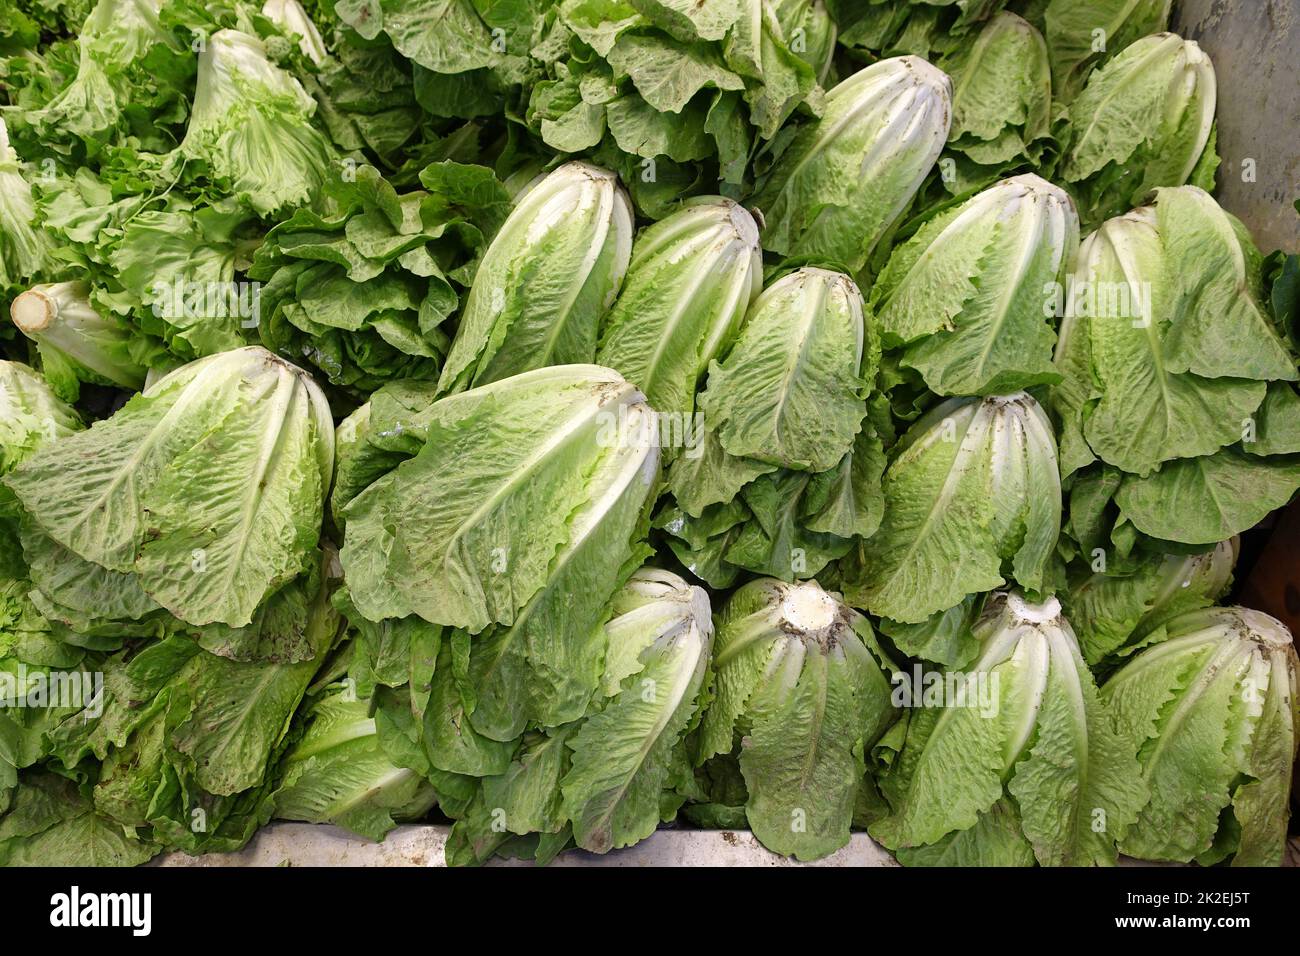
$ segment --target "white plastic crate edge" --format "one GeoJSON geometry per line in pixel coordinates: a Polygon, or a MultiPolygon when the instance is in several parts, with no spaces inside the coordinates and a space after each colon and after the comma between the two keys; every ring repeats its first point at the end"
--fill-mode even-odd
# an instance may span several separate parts
{"type": "MultiPolygon", "coordinates": [[[[450,827],[434,825],[408,825],[395,828],[382,843],[375,843],[334,826],[297,823],[278,823],[262,828],[241,852],[194,857],[179,853],[165,854],[151,865],[170,866],[444,866],[444,848],[450,827]]],[[[853,833],[849,845],[814,864],[801,864],[765,850],[749,831],[660,830],[635,846],[600,855],[574,849],[562,853],[550,866],[666,867],[689,866],[898,866],[889,853],[863,833],[853,833]]],[[[532,865],[522,861],[494,860],[490,865],[532,865]]]]}
{"type": "MultiPolygon", "coordinates": [[[[150,864],[163,867],[362,866],[444,867],[444,848],[450,827],[433,825],[408,825],[395,828],[382,843],[374,843],[335,826],[297,823],[277,823],[260,829],[248,846],[239,852],[195,857],[180,853],[165,854],[150,864]]],[[[805,865],[765,850],[749,831],[664,830],[660,831],[635,846],[601,855],[575,850],[564,851],[550,866],[653,867],[706,866],[782,867],[803,865],[837,867],[898,867],[890,854],[863,833],[852,833],[849,845],[827,858],[805,865]]],[[[1300,837],[1290,840],[1284,866],[1300,866],[1300,837]]],[[[1154,866],[1163,865],[1122,858],[1121,866],[1154,866]]],[[[527,866],[526,862],[496,859],[488,865],[527,866]]]]}

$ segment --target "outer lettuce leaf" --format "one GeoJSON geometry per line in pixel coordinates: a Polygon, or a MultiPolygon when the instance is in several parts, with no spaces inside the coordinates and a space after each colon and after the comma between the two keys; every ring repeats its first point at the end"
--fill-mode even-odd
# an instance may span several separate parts
{"type": "Polygon", "coordinates": [[[663,530],[668,536],[668,546],[681,564],[697,578],[713,588],[724,589],[734,584],[740,572],[739,568],[726,562],[724,556],[730,545],[745,529],[745,522],[751,515],[746,505],[738,498],[729,503],[711,506],[698,518],[693,518],[677,505],[666,504],[654,518],[653,527],[663,530]]]}
{"type": "Polygon", "coordinates": [[[458,818],[450,834],[445,852],[448,866],[478,865],[489,859],[515,837],[541,833],[543,840],[556,839],[562,847],[571,838],[561,806],[560,781],[567,771],[569,758],[566,743],[575,728],[571,725],[546,732],[534,732],[526,735],[517,756],[505,773],[483,779],[465,813],[458,818]]]}
{"type": "Polygon", "coordinates": [[[906,54],[928,57],[935,53],[945,52],[963,42],[971,42],[969,33],[1007,4],[1007,0],[926,0],[922,2],[883,0],[861,3],[832,0],[828,5],[840,27],[840,42],[849,49],[863,50],[876,57],[906,54]]]}
{"type": "Polygon", "coordinates": [[[1111,656],[1130,654],[1142,639],[1178,614],[1214,604],[1229,588],[1238,547],[1236,538],[1218,543],[1211,551],[1191,555],[1171,554],[1145,554],[1131,574],[1110,574],[1103,572],[1076,573],[1062,599],[1086,660],[1094,667],[1111,656]]]}
{"type": "Polygon", "coordinates": [[[10,145],[8,130],[4,121],[0,117],[0,294],[6,294],[12,289],[26,284],[44,273],[52,264],[52,240],[48,233],[36,223],[36,209],[31,186],[22,170],[18,154],[10,145]]]}
{"type": "Polygon", "coordinates": [[[411,769],[395,766],[380,746],[369,699],[356,699],[355,691],[347,684],[326,693],[307,710],[305,735],[284,754],[280,767],[283,778],[275,794],[275,817],[310,822],[331,822],[378,841],[399,822],[421,818],[437,800],[432,786],[411,769]]]}
{"type": "Polygon", "coordinates": [[[1246,456],[1231,448],[1217,454],[1166,463],[1155,473],[1146,477],[1126,476],[1115,498],[1124,517],[1149,537],[1193,545],[1208,545],[1255,527],[1270,511],[1285,505],[1300,486],[1300,459],[1293,455],[1261,459],[1246,456]]]}
{"type": "Polygon", "coordinates": [[[668,475],[668,485],[678,506],[691,518],[701,518],[708,508],[734,502],[741,490],[757,478],[777,471],[777,465],[750,458],[737,457],[727,453],[716,433],[708,427],[707,414],[704,425],[694,447],[673,460],[668,475]]]}
{"type": "Polygon", "coordinates": [[[1300,453],[1300,395],[1291,384],[1283,382],[1270,382],[1264,401],[1255,414],[1256,432],[1253,441],[1243,441],[1242,449],[1250,455],[1267,456],[1300,453]]]}
{"type": "Polygon", "coordinates": [[[135,836],[128,830],[97,814],[91,802],[79,793],[73,781],[49,773],[35,772],[24,777],[14,806],[0,821],[0,861],[6,866],[133,866],[145,863],[159,851],[159,847],[135,836]]]}
{"type": "Polygon", "coordinates": [[[877,530],[883,517],[884,501],[881,489],[881,479],[886,466],[886,459],[881,440],[869,422],[865,422],[855,439],[854,446],[832,470],[811,476],[805,489],[801,509],[805,527],[811,532],[832,534],[845,538],[859,537],[868,538],[877,530]]]}
{"type": "Polygon", "coordinates": [[[999,12],[985,23],[973,43],[964,44],[939,64],[954,79],[953,119],[948,148],[982,167],[1004,168],[1039,159],[1049,136],[1052,90],[1047,48],[1042,36],[1031,24],[1010,12],[999,12]]]}
{"type": "Polygon", "coordinates": [[[417,424],[423,417],[422,413],[436,400],[436,386],[431,382],[398,380],[372,393],[371,399],[344,419],[336,429],[336,468],[331,500],[331,514],[338,529],[345,528],[344,507],[369,485],[403,461],[417,454],[424,445],[424,434],[417,424]]]}
{"type": "Polygon", "coordinates": [[[424,68],[441,73],[454,74],[496,66],[517,50],[520,39],[526,42],[540,4],[511,4],[501,9],[464,0],[440,0],[432,4],[401,0],[346,0],[337,9],[339,17],[366,39],[373,39],[383,30],[398,51],[424,68]],[[500,28],[501,42],[494,39],[493,28],[500,28]]]}
{"type": "Polygon", "coordinates": [[[146,593],[189,624],[223,623],[237,628],[248,623],[265,598],[299,574],[316,545],[332,465],[333,435],[325,399],[301,371],[255,347],[201,359],[165,377],[110,419],[37,452],[5,480],[41,534],[94,566],[135,576],[146,593]],[[196,505],[194,489],[204,489],[196,505]]]}
{"type": "Polygon", "coordinates": [[[963,668],[979,657],[980,645],[971,630],[983,607],[983,595],[971,595],[950,609],[937,613],[921,623],[905,624],[884,618],[880,619],[879,628],[898,649],[909,656],[936,663],[951,668],[963,668]]]}
{"type": "Polygon", "coordinates": [[[1173,0],[1095,0],[1085,3],[1074,0],[1050,0],[1045,13],[1045,31],[1052,67],[1054,96],[1062,102],[1068,102],[1076,96],[1091,72],[1098,64],[1123,51],[1140,38],[1166,30],[1173,0]],[[1097,50],[1098,30],[1104,39],[1104,49],[1097,50]]]}
{"type": "Polygon", "coordinates": [[[751,516],[722,554],[728,563],[753,573],[789,581],[815,577],[831,561],[843,556],[851,546],[852,538],[873,520],[870,501],[844,503],[854,511],[841,516],[845,524],[835,524],[831,533],[815,530],[835,516],[814,512],[819,500],[808,494],[814,478],[802,472],[782,470],[748,484],[741,496],[751,516]]]}
{"type": "Polygon", "coordinates": [[[820,472],[834,467],[851,447],[865,414],[863,377],[870,376],[875,358],[865,336],[862,298],[855,284],[844,275],[806,267],[775,282],[756,300],[739,339],[724,360],[711,367],[708,385],[700,400],[708,429],[715,431],[726,454],[793,469],[820,472]]]}
{"type": "Polygon", "coordinates": [[[59,399],[41,376],[28,366],[16,362],[0,361],[0,475],[9,472],[42,446],[79,431],[84,427],[77,411],[59,399]]]}
{"type": "Polygon", "coordinates": [[[477,637],[468,667],[477,698],[473,719],[475,729],[496,740],[512,740],[528,725],[557,726],[582,716],[595,689],[607,649],[601,627],[608,612],[599,596],[612,594],[650,553],[643,545],[633,545],[647,530],[649,500],[646,486],[654,467],[653,457],[642,460],[645,427],[636,422],[623,430],[615,440],[621,453],[607,455],[585,476],[594,493],[590,504],[570,516],[569,538],[552,556],[544,585],[514,614],[513,622],[477,637]]]}
{"type": "Polygon", "coordinates": [[[975,825],[966,830],[956,831],[927,846],[899,848],[894,854],[903,866],[965,867],[1025,867],[1034,865],[1033,845],[1025,838],[1014,801],[1003,797],[988,812],[980,814],[975,825]]]}
{"type": "Polygon", "coordinates": [[[246,252],[257,240],[248,233],[254,228],[249,213],[233,201],[199,207],[176,199],[163,209],[146,209],[131,217],[124,225],[121,239],[106,250],[105,261],[111,273],[104,281],[115,289],[97,292],[97,297],[119,313],[129,312],[141,329],[163,340],[173,354],[190,359],[244,346],[248,340],[248,330],[259,321],[258,299],[249,285],[236,285],[236,271],[246,267],[246,252]],[[218,291],[225,293],[226,301],[210,301],[218,291]]]}
{"type": "Polygon", "coordinates": [[[0,676],[5,681],[0,696],[0,813],[11,807],[20,784],[20,772],[44,760],[50,753],[49,735],[61,721],[79,711],[96,693],[95,673],[101,666],[100,656],[63,642],[52,623],[42,614],[30,596],[31,583],[24,578],[21,566],[0,567],[0,676]]]}
{"type": "Polygon", "coordinates": [[[320,589],[312,600],[309,627],[310,657],[294,663],[242,663],[207,653],[187,638],[177,636],[117,655],[105,665],[102,711],[75,714],[64,721],[53,736],[55,756],[69,769],[91,755],[104,763],[93,792],[96,809],[124,827],[147,828],[155,842],[193,853],[239,849],[272,812],[272,771],[293,715],[319,666],[340,633],[340,619],[328,600],[334,580],[322,575],[320,589]]]}

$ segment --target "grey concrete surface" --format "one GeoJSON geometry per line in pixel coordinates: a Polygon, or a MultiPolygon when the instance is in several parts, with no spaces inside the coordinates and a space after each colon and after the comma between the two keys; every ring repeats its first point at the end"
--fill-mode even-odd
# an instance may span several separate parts
{"type": "Polygon", "coordinates": [[[1173,26],[1180,35],[1197,41],[1209,54],[1216,70],[1218,97],[1218,148],[1223,160],[1218,177],[1218,197],[1222,205],[1246,223],[1264,253],[1280,248],[1293,252],[1300,251],[1300,219],[1293,204],[1300,195],[1300,0],[1176,0],[1173,26]],[[1254,160],[1256,182],[1242,181],[1247,160],[1254,160]]]}

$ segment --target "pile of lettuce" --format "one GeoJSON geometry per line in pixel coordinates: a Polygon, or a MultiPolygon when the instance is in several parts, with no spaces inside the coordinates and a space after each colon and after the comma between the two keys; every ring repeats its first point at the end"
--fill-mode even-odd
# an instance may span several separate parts
{"type": "Polygon", "coordinates": [[[906,865],[1109,865],[1119,859],[1278,865],[1287,842],[1300,666],[1283,608],[1243,608],[1238,569],[1300,487],[1300,256],[1265,252],[1215,198],[1217,77],[1206,51],[1169,31],[1171,0],[529,0],[503,5],[468,0],[0,0],[0,612],[0,864],[140,864],[162,853],[236,851],[274,819],[335,825],[375,841],[403,823],[446,824],[448,865],[630,848],[664,826],[749,829],[772,852],[803,861],[832,857],[863,831],[906,865]]]}

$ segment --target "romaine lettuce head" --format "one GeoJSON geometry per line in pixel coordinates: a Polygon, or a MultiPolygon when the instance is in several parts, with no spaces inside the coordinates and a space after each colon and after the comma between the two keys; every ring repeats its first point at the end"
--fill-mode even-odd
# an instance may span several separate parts
{"type": "Polygon", "coordinates": [[[338,159],[328,140],[311,123],[317,105],[295,78],[269,61],[261,40],[236,30],[222,29],[211,35],[199,57],[197,86],[187,131],[172,160],[184,161],[187,175],[205,174],[222,195],[235,195],[261,216],[274,216],[288,208],[309,203],[334,173],[330,168],[338,159]]]}
{"type": "Polygon", "coordinates": [[[77,34],[78,59],[76,76],[46,105],[25,115],[44,143],[63,153],[72,151],[71,142],[81,141],[82,155],[94,156],[121,137],[135,133],[149,140],[151,121],[176,121],[184,117],[176,73],[193,75],[193,56],[159,20],[164,0],[98,0],[77,34]]]}
{"type": "Polygon", "coordinates": [[[893,813],[869,826],[870,834],[908,865],[1024,865],[1067,866],[1112,865],[1116,860],[1116,840],[1135,819],[1148,794],[1136,758],[1113,729],[1110,717],[1056,598],[1037,605],[1013,592],[993,596],[973,630],[983,649],[968,671],[934,672],[908,684],[914,705],[925,704],[911,713],[903,749],[879,782],[893,813]]]}
{"type": "Polygon", "coordinates": [[[14,298],[9,307],[14,325],[35,344],[43,372],[60,396],[72,402],[77,399],[80,381],[135,390],[142,389],[151,366],[169,362],[160,345],[131,327],[125,319],[91,304],[89,283],[77,281],[32,286],[14,298]]]}
{"type": "Polygon", "coordinates": [[[1062,176],[1079,194],[1082,219],[1089,224],[1120,214],[1146,199],[1152,189],[1190,183],[1212,190],[1214,166],[1213,126],[1216,101],[1216,79],[1210,59],[1195,42],[1165,33],[1138,40],[1091,76],[1083,92],[1070,104],[1062,176]]]}
{"type": "Polygon", "coordinates": [[[670,545],[686,567],[714,586],[727,587],[739,569],[786,580],[814,577],[832,560],[845,555],[854,536],[872,534],[879,522],[879,477],[884,465],[880,440],[868,422],[866,397],[880,356],[873,327],[864,324],[864,306],[856,284],[844,274],[807,266],[776,280],[755,300],[734,345],[720,362],[711,363],[707,387],[698,400],[704,422],[691,430],[692,444],[672,462],[668,483],[676,501],[662,508],[655,524],[671,534],[670,545]]]}
{"type": "Polygon", "coordinates": [[[762,262],[757,223],[743,207],[723,197],[701,197],[687,201],[681,209],[644,230],[634,242],[630,267],[616,303],[604,320],[597,362],[620,372],[642,390],[653,409],[689,417],[695,410],[695,392],[710,363],[729,348],[762,284],[762,262]]]}
{"type": "Polygon", "coordinates": [[[789,257],[806,257],[860,271],[879,242],[902,215],[944,147],[950,129],[952,85],[948,77],[925,60],[906,55],[876,63],[851,76],[826,93],[822,117],[801,127],[750,201],[765,223],[762,234],[764,248],[789,257]]]}
{"type": "MultiPolygon", "coordinates": [[[[673,1],[564,0],[543,41],[523,48],[546,77],[530,85],[526,117],[529,127],[549,148],[565,154],[586,153],[621,174],[639,211],[654,220],[671,213],[683,196],[721,190],[732,196],[749,188],[749,159],[764,141],[772,141],[796,108],[816,114],[820,107],[819,77],[827,70],[833,50],[833,28],[820,4],[805,0],[771,3],[760,0],[709,2],[690,7],[673,1]]],[[[516,15],[504,41],[507,48],[526,28],[516,15]]],[[[448,78],[434,78],[440,87],[448,78]]]]}
{"type": "Polygon", "coordinates": [[[1136,475],[1147,475],[1165,461],[1210,454],[1242,439],[1242,423],[1261,406],[1269,380],[1297,380],[1296,364],[1257,298],[1257,253],[1238,223],[1199,188],[1160,189],[1155,203],[1106,222],[1082,243],[1055,357],[1064,379],[1053,400],[1063,420],[1063,473],[1067,474],[1096,457],[1136,475]]]}
{"type": "Polygon", "coordinates": [[[81,793],[75,781],[55,773],[38,769],[22,774],[12,805],[0,822],[0,865],[41,867],[132,866],[143,864],[160,852],[161,848],[95,811],[93,800],[81,793]]]}
{"type": "Polygon", "coordinates": [[[549,628],[553,622],[535,616],[539,595],[555,619],[555,634],[578,640],[586,628],[565,625],[571,613],[588,620],[621,583],[620,567],[638,564],[643,518],[656,484],[659,458],[654,416],[638,391],[613,371],[596,366],[557,366],[529,372],[441,399],[398,421],[384,421],[375,402],[367,427],[384,445],[391,431],[402,445],[387,462],[388,470],[344,504],[336,488],[335,511],[345,516],[346,533],[342,559],[359,613],[373,621],[416,613],[430,622],[479,632],[494,624],[549,628]]]}
{"type": "Polygon", "coordinates": [[[959,156],[957,175],[945,178],[945,186],[951,193],[962,193],[962,186],[1003,170],[1041,159],[1050,134],[1052,90],[1047,48],[1042,36],[1032,24],[1010,12],[999,12],[984,24],[972,42],[961,44],[952,54],[939,62],[939,66],[953,78],[953,117],[948,149],[959,156]]]}
{"type": "Polygon", "coordinates": [[[867,51],[874,59],[905,54],[926,57],[946,52],[973,41],[969,34],[1007,5],[1008,0],[866,0],[832,0],[828,4],[840,28],[839,41],[846,48],[867,51]]]}
{"type": "Polygon", "coordinates": [[[0,696],[0,813],[12,805],[21,772],[45,759],[50,754],[49,733],[93,697],[95,690],[93,674],[102,668],[102,656],[65,642],[31,599],[31,582],[25,578],[17,541],[12,539],[3,516],[5,491],[0,488],[0,678],[4,679],[0,696]]]}
{"type": "Polygon", "coordinates": [[[878,358],[878,346],[865,328],[863,299],[855,283],[844,274],[806,266],[772,283],[754,302],[738,340],[724,358],[711,366],[707,386],[698,401],[705,415],[706,430],[730,457],[748,459],[765,466],[820,472],[834,467],[852,446],[866,412],[865,398],[878,358]]]}
{"type": "Polygon", "coordinates": [[[822,0],[772,0],[771,9],[780,27],[781,34],[790,50],[811,67],[819,84],[825,84],[832,66],[837,34],[836,24],[829,14],[822,0]]]}
{"type": "Polygon", "coordinates": [[[879,530],[840,563],[845,597],[856,606],[900,623],[919,623],[960,603],[965,597],[1002,586],[1009,577],[1028,590],[1049,593],[1053,585],[1053,554],[1060,528],[1061,490],[1054,434],[1046,414],[1030,394],[1022,392],[1004,396],[951,399],[934,408],[915,423],[891,451],[892,459],[884,477],[884,518],[879,530]]]}
{"type": "Polygon", "coordinates": [[[1242,226],[1201,189],[1192,186],[1158,190],[1155,204],[1108,221],[1082,244],[1070,286],[1055,359],[1063,381],[1052,391],[1052,404],[1060,422],[1062,473],[1066,478],[1098,459],[1118,477],[1105,496],[1118,506],[1121,522],[1152,538],[1192,545],[1211,545],[1245,531],[1289,499],[1300,484],[1300,436],[1292,424],[1300,405],[1292,384],[1300,377],[1295,360],[1258,298],[1259,255],[1242,226]]]}
{"type": "Polygon", "coordinates": [[[930,390],[941,395],[989,395],[1060,381],[1052,362],[1055,335],[1044,305],[1046,291],[1063,282],[1078,246],[1078,221],[1072,201],[1064,191],[1031,173],[1004,180],[927,223],[910,240],[895,248],[872,293],[872,307],[879,321],[884,348],[902,349],[901,364],[919,370],[930,390]]]}
{"type": "Polygon", "coordinates": [[[1072,570],[1070,586],[1062,595],[1062,601],[1086,659],[1094,667],[1111,658],[1128,656],[1143,646],[1143,639],[1172,617],[1213,604],[1229,589],[1240,543],[1235,537],[1199,554],[1142,554],[1131,573],[1115,574],[1092,570],[1087,566],[1072,570]]]}
{"type": "Polygon", "coordinates": [[[886,673],[893,670],[865,618],[813,581],[793,585],[771,579],[758,579],[739,588],[717,615],[714,657],[715,695],[701,725],[698,743],[698,763],[737,752],[748,795],[745,815],[758,840],[775,852],[807,860],[826,856],[848,843],[853,808],[865,776],[863,753],[896,718],[886,673]]]}
{"type": "Polygon", "coordinates": [[[68,771],[91,759],[102,763],[91,793],[98,814],[161,845],[191,853],[237,851],[271,816],[274,805],[275,768],[294,715],[322,661],[340,635],[341,621],[329,598],[337,580],[326,566],[307,601],[303,657],[292,661],[239,661],[208,652],[187,637],[177,635],[133,646],[115,655],[104,663],[102,694],[83,710],[68,717],[49,734],[54,758],[68,771]]]}
{"type": "Polygon", "coordinates": [[[677,792],[691,777],[684,736],[698,722],[713,633],[708,594],[671,573],[648,567],[638,570],[611,601],[603,631],[607,652],[599,683],[582,720],[539,733],[526,733],[522,748],[505,773],[483,778],[469,807],[453,828],[446,853],[452,866],[480,862],[519,837],[538,835],[542,843],[533,853],[544,857],[568,842],[597,853],[633,844],[650,835],[662,820],[671,820],[684,799],[677,792]]]}
{"type": "Polygon", "coordinates": [[[617,296],[631,257],[633,222],[630,202],[614,174],[581,161],[563,165],[529,187],[517,200],[516,205],[483,255],[459,318],[459,325],[439,381],[442,392],[457,392],[545,366],[591,362],[595,357],[601,320],[617,296]]]}
{"type": "Polygon", "coordinates": [[[383,747],[377,729],[371,700],[358,697],[354,683],[333,684],[302,711],[303,733],[285,753],[278,767],[280,777],[274,797],[276,819],[335,824],[373,840],[381,840],[398,823],[421,819],[437,802],[437,795],[430,783],[414,770],[397,765],[383,747]]]}
{"type": "Polygon", "coordinates": [[[567,744],[572,753],[570,767],[560,784],[563,812],[572,825],[575,845],[596,852],[632,845],[650,835],[662,820],[672,819],[683,799],[670,794],[691,774],[682,742],[687,731],[697,723],[714,632],[708,594],[671,573],[646,567],[636,573],[612,601],[612,617],[604,628],[608,646],[599,699],[567,744]]]}
{"type": "Polygon", "coordinates": [[[49,577],[36,583],[51,601],[95,613],[95,604],[111,601],[121,614],[99,608],[100,616],[139,618],[161,607],[190,625],[222,624],[236,629],[250,624],[266,600],[315,563],[324,501],[333,469],[333,424],[323,394],[304,372],[255,346],[200,359],[165,376],[108,419],[38,450],[4,480],[21,504],[23,549],[32,568],[45,567],[49,577]]]}
{"type": "MultiPolygon", "coordinates": [[[[11,471],[22,461],[41,447],[80,430],[84,427],[77,411],[58,398],[45,380],[29,366],[16,362],[0,361],[0,476],[11,471]]],[[[0,501],[5,493],[0,491],[0,501]]]]}
{"type": "Polygon", "coordinates": [[[258,249],[249,277],[261,281],[259,331],[264,345],[290,358],[308,360],[348,393],[363,395],[398,377],[436,380],[451,340],[443,324],[456,309],[481,254],[509,207],[509,197],[490,169],[447,161],[429,165],[421,174],[423,188],[400,193],[371,166],[358,166],[353,182],[336,184],[326,191],[337,207],[326,216],[305,208],[275,226],[258,249]]]}
{"type": "Polygon", "coordinates": [[[7,295],[10,290],[39,276],[51,265],[50,255],[53,245],[51,238],[45,230],[36,224],[36,209],[30,184],[24,176],[18,154],[10,145],[8,132],[4,119],[0,116],[0,295],[7,295]]]}
{"type": "Polygon", "coordinates": [[[1120,840],[1120,851],[1138,858],[1212,864],[1231,856],[1234,865],[1279,866],[1285,853],[1292,769],[1297,750],[1297,656],[1291,634],[1278,620],[1255,610],[1233,607],[1196,610],[1169,620],[1151,639],[1152,644],[1112,676],[1102,690],[1127,753],[1137,760],[1151,796],[1120,840]]]}
{"type": "Polygon", "coordinates": [[[1060,102],[1067,103],[1075,97],[1098,65],[1124,51],[1136,41],[1167,28],[1173,0],[1050,0],[1044,15],[1046,39],[1052,66],[1053,97],[1060,102]]]}
{"type": "Polygon", "coordinates": [[[689,454],[676,459],[668,481],[678,503],[695,518],[709,505],[728,502],[751,480],[781,468],[820,473],[834,468],[850,450],[866,414],[865,396],[878,359],[878,347],[864,324],[864,305],[856,284],[845,275],[818,268],[802,268],[772,283],[755,301],[733,346],[720,362],[714,361],[698,404],[704,415],[703,430],[689,454]]]}

